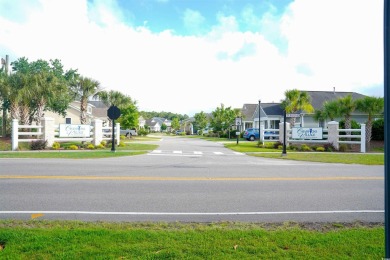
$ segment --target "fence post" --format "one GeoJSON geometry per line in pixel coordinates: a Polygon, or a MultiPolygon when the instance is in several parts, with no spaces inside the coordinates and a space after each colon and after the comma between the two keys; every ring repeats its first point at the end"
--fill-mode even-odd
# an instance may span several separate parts
{"type": "Polygon", "coordinates": [[[119,146],[120,142],[120,123],[116,123],[115,128],[116,134],[115,132],[116,137],[116,141],[119,146]]]}
{"type": "Polygon", "coordinates": [[[41,119],[41,123],[43,127],[43,141],[44,139],[47,143],[48,148],[49,147],[52,147],[54,142],[55,136],[54,122],[54,118],[46,117],[45,117],[41,119]]]}
{"type": "Polygon", "coordinates": [[[361,146],[360,144],[361,148],[360,151],[361,153],[365,153],[366,151],[366,126],[365,124],[361,124],[361,146]]]}
{"type": "Polygon", "coordinates": [[[19,124],[18,123],[18,119],[12,119],[12,129],[11,134],[12,142],[11,140],[12,146],[12,150],[15,151],[18,149],[18,128],[19,124]]]}
{"type": "MultiPolygon", "coordinates": [[[[282,143],[284,142],[284,123],[282,122],[280,123],[279,124],[279,142],[282,143]]],[[[285,145],[288,145],[288,133],[290,130],[290,123],[286,122],[286,131],[287,135],[286,138],[286,142],[287,144],[285,145]]]]}
{"type": "Polygon", "coordinates": [[[94,119],[92,123],[93,127],[93,145],[96,146],[100,144],[103,139],[102,140],[103,136],[102,121],[103,120],[98,119],[94,119]]]}
{"type": "Polygon", "coordinates": [[[338,144],[339,139],[338,134],[339,136],[338,128],[339,130],[339,123],[335,121],[330,121],[332,122],[328,122],[328,142],[332,144],[337,151],[339,148],[339,142],[338,144]]]}

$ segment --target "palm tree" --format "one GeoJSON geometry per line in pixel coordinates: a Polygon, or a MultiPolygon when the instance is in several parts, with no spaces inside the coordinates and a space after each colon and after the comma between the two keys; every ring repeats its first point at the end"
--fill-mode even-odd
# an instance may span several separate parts
{"type": "Polygon", "coordinates": [[[118,91],[110,90],[109,92],[105,91],[102,91],[97,94],[97,95],[101,100],[102,102],[108,106],[114,105],[112,106],[117,106],[120,108],[124,108],[129,105],[133,103],[132,99],[128,96],[125,95],[118,91]]]}
{"type": "MultiPolygon", "coordinates": [[[[285,100],[282,101],[282,107],[285,109],[286,113],[295,113],[299,111],[312,112],[314,112],[314,108],[311,104],[310,96],[306,92],[302,92],[296,89],[292,89],[294,90],[287,90],[285,93],[285,100]]],[[[295,126],[295,119],[293,116],[291,119],[291,126],[295,126]]]]}
{"type": "Polygon", "coordinates": [[[350,129],[351,127],[351,118],[352,112],[354,112],[356,108],[356,102],[353,100],[352,95],[349,95],[342,98],[337,99],[338,108],[339,114],[340,116],[344,116],[345,122],[345,127],[346,129],[350,129]]]}
{"type": "Polygon", "coordinates": [[[357,100],[356,101],[356,108],[359,110],[368,114],[368,118],[366,126],[366,140],[367,144],[369,144],[371,140],[372,136],[372,132],[373,116],[382,113],[384,108],[384,98],[376,97],[371,97],[367,96],[361,99],[357,100]]]}
{"type": "Polygon", "coordinates": [[[100,87],[100,83],[97,81],[87,77],[80,76],[70,84],[73,91],[76,96],[80,101],[80,123],[83,124],[87,124],[87,112],[88,100],[90,97],[97,96],[101,89],[100,87]]]}

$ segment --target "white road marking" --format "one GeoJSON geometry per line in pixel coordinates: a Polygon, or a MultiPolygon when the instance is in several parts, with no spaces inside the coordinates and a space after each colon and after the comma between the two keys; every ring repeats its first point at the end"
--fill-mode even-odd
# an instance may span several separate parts
{"type": "Polygon", "coordinates": [[[152,153],[162,153],[162,151],[160,150],[153,150],[152,153]]]}
{"type": "Polygon", "coordinates": [[[92,215],[202,215],[200,216],[207,215],[283,215],[306,214],[343,214],[374,213],[378,213],[383,214],[385,210],[336,210],[332,211],[292,211],[270,212],[113,212],[91,211],[0,211],[0,215],[3,214],[69,214],[92,215]]]}
{"type": "Polygon", "coordinates": [[[194,151],[194,154],[198,155],[202,155],[204,153],[200,151],[194,151]]]}
{"type": "Polygon", "coordinates": [[[182,151],[173,151],[174,154],[182,154],[182,151]]]}
{"type": "Polygon", "coordinates": [[[238,152],[232,152],[236,155],[244,155],[244,153],[238,152]]]}
{"type": "Polygon", "coordinates": [[[223,153],[221,152],[214,152],[215,155],[223,155],[223,153]]]}

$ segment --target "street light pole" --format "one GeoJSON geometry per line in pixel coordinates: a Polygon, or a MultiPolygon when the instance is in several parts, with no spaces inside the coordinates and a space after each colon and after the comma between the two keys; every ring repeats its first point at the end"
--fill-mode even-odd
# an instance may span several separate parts
{"type": "Polygon", "coordinates": [[[286,110],[284,108],[284,115],[283,130],[284,134],[283,132],[283,149],[282,156],[286,156],[287,155],[286,148],[286,142],[287,138],[286,137],[287,133],[286,128],[286,118],[287,118],[286,114],[286,110]]]}
{"type": "Polygon", "coordinates": [[[259,98],[258,103],[258,113],[259,129],[259,139],[258,144],[260,147],[261,135],[261,101],[259,98]]]}

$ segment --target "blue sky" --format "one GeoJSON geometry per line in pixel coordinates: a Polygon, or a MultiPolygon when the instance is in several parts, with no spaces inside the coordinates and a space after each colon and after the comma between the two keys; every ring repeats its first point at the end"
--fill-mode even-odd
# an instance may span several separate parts
{"type": "Polygon", "coordinates": [[[137,100],[140,110],[168,111],[191,115],[201,111],[210,112],[222,103],[227,106],[240,108],[245,103],[256,103],[260,99],[264,102],[279,102],[286,90],[296,88],[303,90],[336,91],[354,91],[369,95],[383,96],[383,1],[377,0],[149,0],[0,0],[0,56],[10,55],[11,61],[24,56],[32,60],[41,59],[61,59],[66,68],[77,68],[82,75],[98,80],[105,89],[119,90],[137,100]]]}

